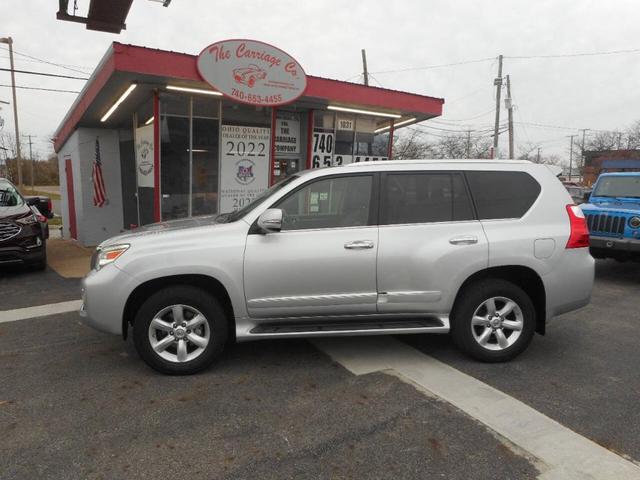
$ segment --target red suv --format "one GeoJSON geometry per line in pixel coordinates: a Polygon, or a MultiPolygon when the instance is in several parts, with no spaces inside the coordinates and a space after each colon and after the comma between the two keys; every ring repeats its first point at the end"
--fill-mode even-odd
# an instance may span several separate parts
{"type": "Polygon", "coordinates": [[[48,228],[46,224],[46,218],[42,216],[38,210],[30,204],[31,202],[24,199],[12,183],[5,179],[0,178],[0,265],[25,263],[35,266],[40,269],[46,269],[46,240],[48,236],[48,228]]]}

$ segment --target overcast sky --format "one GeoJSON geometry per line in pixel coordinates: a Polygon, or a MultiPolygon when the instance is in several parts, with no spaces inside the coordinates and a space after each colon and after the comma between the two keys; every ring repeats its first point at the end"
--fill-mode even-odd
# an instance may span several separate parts
{"type": "MultiPolygon", "coordinates": [[[[88,31],[83,25],[55,20],[58,2],[54,0],[2,0],[0,7],[0,36],[13,36],[15,51],[76,69],[89,75],[112,41],[196,54],[206,45],[227,38],[250,38],[274,44],[294,56],[309,74],[358,82],[361,66],[360,48],[366,48],[373,84],[446,99],[443,118],[452,125],[430,123],[436,128],[482,130],[492,127],[495,101],[493,80],[497,73],[497,56],[528,56],[601,52],[640,48],[640,7],[637,1],[497,0],[481,2],[477,0],[413,0],[287,1],[173,0],[168,8],[148,0],[135,0],[127,20],[127,29],[118,35],[88,31]],[[454,66],[387,73],[382,72],[485,59],[492,59],[454,66]]],[[[505,58],[503,74],[511,76],[516,121],[574,128],[545,128],[517,123],[515,130],[516,146],[536,142],[544,152],[568,156],[569,135],[581,128],[612,130],[625,127],[640,117],[640,52],[626,54],[538,59],[505,58]]],[[[18,90],[20,133],[35,135],[34,148],[41,156],[52,151],[48,140],[75,99],[75,94],[18,90]]],[[[85,82],[17,74],[17,85],[79,91],[85,82]]],[[[15,54],[16,68],[81,76],[85,75],[43,63],[15,54]]],[[[13,132],[12,107],[0,104],[5,131],[13,132]]],[[[0,68],[9,67],[7,46],[0,44],[0,68]]],[[[11,101],[11,88],[0,87],[0,100],[11,101]]],[[[10,73],[0,71],[0,85],[10,85],[10,73]]],[[[77,0],[81,12],[86,11],[90,0],[77,0]]],[[[506,149],[506,134],[501,137],[501,149],[506,149]]],[[[447,132],[433,129],[437,136],[447,132]]]]}

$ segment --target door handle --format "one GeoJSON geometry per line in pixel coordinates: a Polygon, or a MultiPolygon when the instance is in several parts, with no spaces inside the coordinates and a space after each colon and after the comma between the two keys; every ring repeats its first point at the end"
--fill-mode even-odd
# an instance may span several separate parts
{"type": "Polygon", "coordinates": [[[478,238],[475,236],[468,235],[470,236],[466,236],[454,237],[449,240],[449,243],[453,245],[470,245],[478,243],[478,238]]]}
{"type": "Polygon", "coordinates": [[[374,247],[374,243],[373,241],[365,240],[360,240],[356,241],[353,241],[345,243],[344,246],[345,249],[370,249],[374,247]]]}

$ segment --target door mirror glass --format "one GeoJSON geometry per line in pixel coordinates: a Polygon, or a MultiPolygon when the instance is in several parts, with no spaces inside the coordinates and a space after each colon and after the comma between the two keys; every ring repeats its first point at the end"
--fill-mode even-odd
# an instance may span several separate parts
{"type": "Polygon", "coordinates": [[[282,227],[282,221],[283,213],[281,209],[271,208],[273,209],[268,209],[263,213],[260,216],[257,221],[257,225],[263,232],[268,233],[279,232],[282,227]]]}

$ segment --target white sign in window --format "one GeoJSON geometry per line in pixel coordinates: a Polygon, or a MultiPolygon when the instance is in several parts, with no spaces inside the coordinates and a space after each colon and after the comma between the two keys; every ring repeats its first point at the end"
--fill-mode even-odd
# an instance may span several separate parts
{"type": "Polygon", "coordinates": [[[319,168],[332,166],[335,137],[333,133],[318,132],[314,132],[313,136],[312,161],[312,168],[319,168]]]}
{"type": "Polygon", "coordinates": [[[270,129],[261,127],[239,126],[222,125],[221,130],[220,191],[219,212],[224,213],[234,211],[242,208],[252,201],[258,195],[268,188],[270,144],[270,129]]]}
{"type": "Polygon", "coordinates": [[[282,119],[278,118],[276,121],[275,144],[275,150],[276,154],[298,154],[300,151],[300,123],[298,120],[282,119]]]}
{"type": "Polygon", "coordinates": [[[379,161],[383,161],[388,160],[388,157],[384,156],[374,156],[358,155],[353,158],[353,162],[360,162],[379,161]]]}
{"type": "Polygon", "coordinates": [[[151,188],[155,187],[154,178],[154,125],[148,125],[136,128],[136,143],[135,148],[136,158],[137,186],[151,188]]]}
{"type": "Polygon", "coordinates": [[[351,131],[355,130],[355,122],[353,117],[342,117],[338,116],[336,126],[337,130],[342,130],[351,131]]]}

